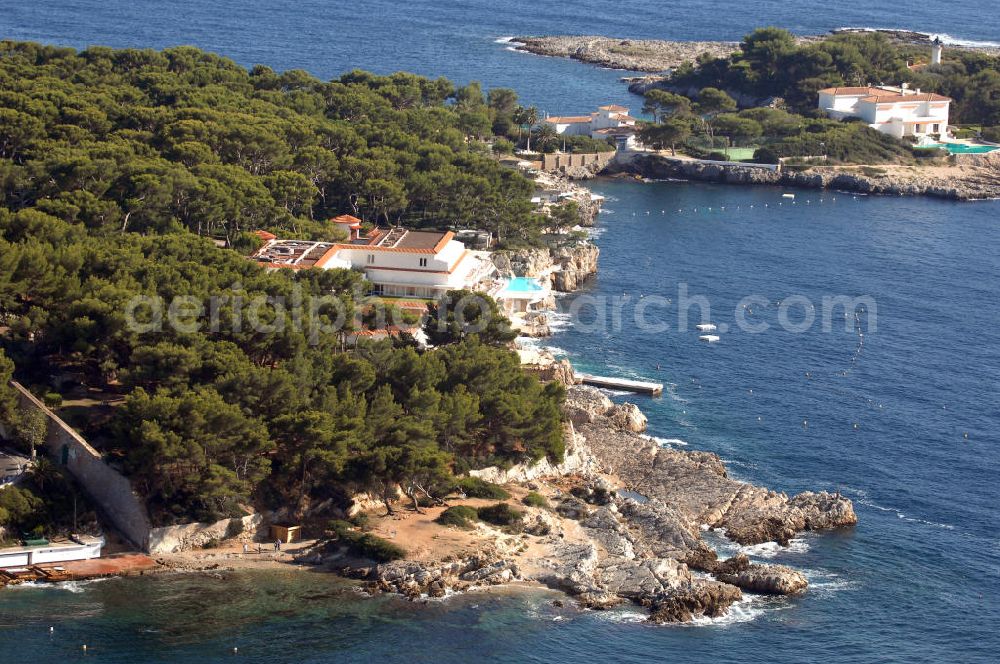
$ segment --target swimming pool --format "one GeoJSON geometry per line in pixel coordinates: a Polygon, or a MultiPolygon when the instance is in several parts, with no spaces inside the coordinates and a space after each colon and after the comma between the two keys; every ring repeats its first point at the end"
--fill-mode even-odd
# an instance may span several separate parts
{"type": "Polygon", "coordinates": [[[945,148],[953,154],[979,154],[991,152],[1000,148],[995,146],[983,145],[972,145],[956,143],[935,143],[917,146],[918,149],[930,149],[945,148]]]}
{"type": "Polygon", "coordinates": [[[544,289],[537,279],[528,277],[515,277],[510,279],[504,289],[504,291],[530,293],[543,291],[544,289]]]}

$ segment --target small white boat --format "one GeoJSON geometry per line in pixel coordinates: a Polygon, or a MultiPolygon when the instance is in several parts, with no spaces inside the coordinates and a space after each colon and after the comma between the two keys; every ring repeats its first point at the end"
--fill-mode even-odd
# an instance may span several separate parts
{"type": "Polygon", "coordinates": [[[796,198],[794,193],[784,193],[786,194],[782,194],[782,198],[792,199],[796,198]]]}
{"type": "Polygon", "coordinates": [[[713,332],[717,330],[717,326],[714,324],[708,323],[706,324],[700,324],[696,325],[696,330],[704,332],[713,332]]]}
{"type": "Polygon", "coordinates": [[[717,335],[706,334],[708,335],[703,335],[699,336],[699,340],[711,343],[718,342],[721,338],[717,335]]]}

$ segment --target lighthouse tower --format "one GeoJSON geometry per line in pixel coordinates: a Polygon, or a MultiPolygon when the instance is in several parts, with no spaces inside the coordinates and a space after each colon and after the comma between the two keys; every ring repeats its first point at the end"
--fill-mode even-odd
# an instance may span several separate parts
{"type": "Polygon", "coordinates": [[[940,37],[936,36],[932,42],[931,65],[937,65],[941,64],[941,60],[943,45],[940,37]]]}

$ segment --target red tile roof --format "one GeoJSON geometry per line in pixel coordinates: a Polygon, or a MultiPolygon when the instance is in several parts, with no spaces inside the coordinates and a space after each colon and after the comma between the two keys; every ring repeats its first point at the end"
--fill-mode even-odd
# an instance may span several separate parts
{"type": "Polygon", "coordinates": [[[545,121],[557,124],[564,124],[587,123],[591,122],[591,116],[553,116],[545,119],[545,121]]]}
{"type": "Polygon", "coordinates": [[[257,237],[266,242],[267,241],[273,240],[277,238],[277,236],[267,231],[263,230],[258,230],[253,232],[257,237]]]}

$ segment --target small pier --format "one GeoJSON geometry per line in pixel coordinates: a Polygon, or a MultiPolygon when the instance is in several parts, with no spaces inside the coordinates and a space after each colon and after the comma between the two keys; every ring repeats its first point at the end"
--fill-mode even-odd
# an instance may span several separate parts
{"type": "Polygon", "coordinates": [[[663,384],[654,382],[642,381],[611,377],[597,376],[589,374],[577,373],[576,375],[583,384],[603,388],[628,391],[656,396],[662,394],[663,388],[663,384]]]}

